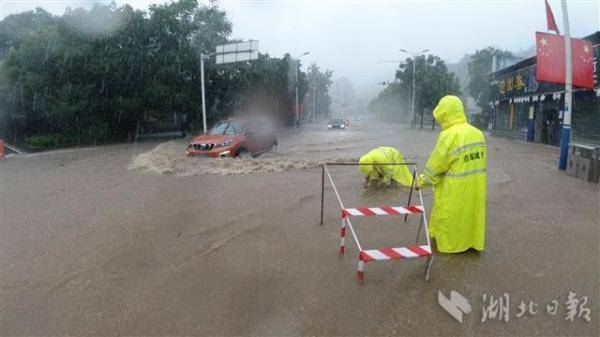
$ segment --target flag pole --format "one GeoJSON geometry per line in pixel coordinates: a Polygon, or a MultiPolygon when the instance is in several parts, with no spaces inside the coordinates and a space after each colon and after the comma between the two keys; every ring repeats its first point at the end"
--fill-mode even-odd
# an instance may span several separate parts
{"type": "Polygon", "coordinates": [[[572,56],[569,21],[566,0],[561,0],[564,26],[565,59],[565,94],[563,118],[563,124],[561,136],[561,146],[559,164],[559,170],[566,170],[570,138],[572,105],[572,56]]]}

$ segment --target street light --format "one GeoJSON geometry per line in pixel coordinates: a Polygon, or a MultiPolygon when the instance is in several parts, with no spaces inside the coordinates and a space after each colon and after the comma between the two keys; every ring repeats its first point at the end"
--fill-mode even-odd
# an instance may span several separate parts
{"type": "Polygon", "coordinates": [[[315,121],[315,116],[316,108],[315,110],[316,100],[315,92],[316,90],[316,85],[313,81],[312,104],[312,122],[314,125],[315,121]]]}
{"type": "Polygon", "coordinates": [[[203,132],[203,133],[207,135],[207,126],[206,113],[205,94],[204,67],[204,63],[205,59],[209,59],[212,56],[216,54],[216,52],[214,52],[209,54],[205,54],[201,53],[200,55],[201,77],[201,87],[202,109],[203,132]]]}
{"type": "Polygon", "coordinates": [[[295,122],[296,128],[299,128],[299,114],[298,93],[298,59],[303,56],[310,54],[310,52],[305,52],[301,54],[295,57],[294,56],[295,66],[295,122]]]}
{"type": "Polygon", "coordinates": [[[569,142],[570,142],[571,123],[572,105],[572,94],[573,90],[572,81],[573,77],[572,66],[573,65],[572,58],[572,51],[568,11],[567,7],[566,0],[562,0],[561,2],[564,26],[565,64],[565,91],[563,125],[561,136],[561,148],[559,160],[559,170],[566,170],[567,166],[569,142]]]}
{"type": "MultiPolygon", "coordinates": [[[[425,49],[420,52],[412,52],[405,49],[400,49],[400,51],[405,53],[411,55],[413,59],[412,85],[411,96],[411,125],[412,125],[415,115],[415,88],[416,68],[416,57],[420,55],[429,51],[429,49],[425,49]]],[[[421,117],[421,121],[422,123],[422,119],[421,117]]]]}

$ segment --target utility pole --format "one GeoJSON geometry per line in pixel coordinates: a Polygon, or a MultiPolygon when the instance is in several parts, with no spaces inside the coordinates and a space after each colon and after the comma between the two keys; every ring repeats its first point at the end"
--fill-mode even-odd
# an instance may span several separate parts
{"type": "Polygon", "coordinates": [[[295,125],[298,130],[299,128],[299,116],[298,87],[298,58],[310,54],[310,52],[304,52],[294,58],[295,74],[295,125]]]}
{"type": "Polygon", "coordinates": [[[295,125],[298,130],[299,127],[299,113],[298,94],[298,63],[297,58],[294,63],[295,73],[295,125]]]}
{"type": "Polygon", "coordinates": [[[571,124],[572,92],[572,54],[570,34],[570,29],[568,15],[566,0],[561,0],[562,8],[564,27],[565,59],[565,96],[563,118],[563,124],[561,136],[561,147],[559,163],[559,170],[566,170],[567,165],[568,151],[570,139],[571,124]]]}
{"type": "MultiPolygon", "coordinates": [[[[415,94],[416,86],[415,88],[416,70],[416,57],[429,51],[429,49],[425,49],[419,52],[412,52],[405,49],[399,49],[403,52],[412,56],[413,65],[412,80],[411,100],[410,117],[410,123],[411,127],[416,126],[415,113],[415,94]]],[[[423,114],[421,111],[421,129],[422,127],[423,114]]]]}
{"type": "Polygon", "coordinates": [[[205,91],[204,70],[204,60],[207,56],[201,53],[200,55],[201,81],[201,88],[202,110],[203,131],[204,132],[202,133],[207,134],[207,125],[206,114],[205,95],[205,91]]]}
{"type": "MultiPolygon", "coordinates": [[[[416,57],[413,57],[413,62],[412,79],[411,100],[411,113],[410,111],[411,117],[411,127],[413,126],[413,122],[415,118],[415,88],[416,68],[416,57]]],[[[416,127],[416,122],[415,125],[416,127]]]]}
{"type": "Polygon", "coordinates": [[[316,89],[316,86],[313,82],[313,87],[312,100],[313,98],[312,107],[312,121],[314,124],[315,120],[316,106],[315,107],[316,102],[316,98],[315,93],[316,89]]]}
{"type": "Polygon", "coordinates": [[[200,59],[201,81],[201,87],[202,109],[203,132],[203,133],[207,135],[207,121],[206,114],[205,91],[205,82],[204,65],[204,61],[217,53],[213,52],[214,53],[206,54],[201,53],[200,55],[200,59]]]}

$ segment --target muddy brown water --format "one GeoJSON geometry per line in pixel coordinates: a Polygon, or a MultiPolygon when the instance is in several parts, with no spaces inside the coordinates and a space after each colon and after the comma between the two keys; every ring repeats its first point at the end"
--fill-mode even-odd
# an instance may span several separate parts
{"type": "MultiPolygon", "coordinates": [[[[11,157],[0,163],[0,336],[62,335],[203,335],[292,336],[296,335],[507,336],[594,336],[599,329],[599,187],[559,173],[555,167],[558,149],[488,137],[488,210],[486,251],[480,254],[436,255],[429,284],[423,281],[424,260],[409,260],[367,264],[364,286],[356,283],[356,259],[358,252],[349,235],[346,256],[338,256],[340,210],[330,186],[326,190],[325,225],[319,226],[320,182],[320,161],[354,160],[374,146],[394,146],[422,166],[434,145],[437,133],[361,121],[345,131],[328,131],[318,126],[287,135],[283,130],[276,150],[246,161],[201,159],[185,157],[186,140],[162,143],[128,144],[11,157]],[[473,308],[460,325],[437,304],[438,290],[448,296],[452,289],[468,298],[473,308]],[[482,321],[483,294],[498,296],[507,293],[510,297],[510,322],[482,321]],[[592,322],[577,319],[565,322],[567,296],[570,290],[587,297],[592,322]],[[517,318],[519,302],[536,301],[539,314],[517,318]],[[556,316],[547,315],[545,305],[556,299],[560,304],[556,316]]],[[[405,203],[407,190],[365,190],[356,167],[335,167],[332,173],[346,206],[405,203]]],[[[418,221],[409,217],[407,224],[401,218],[359,219],[353,222],[365,248],[413,242],[418,221]]],[[[425,206],[431,210],[431,190],[424,191],[425,206]]]]}

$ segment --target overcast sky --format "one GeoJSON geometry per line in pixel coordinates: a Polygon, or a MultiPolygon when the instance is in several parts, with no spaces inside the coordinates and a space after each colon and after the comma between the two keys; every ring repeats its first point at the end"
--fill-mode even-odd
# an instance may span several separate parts
{"type": "MultiPolygon", "coordinates": [[[[516,51],[527,49],[534,44],[534,32],[546,30],[544,0],[516,0],[408,1],[274,1],[219,1],[222,9],[226,10],[233,25],[233,38],[259,40],[261,51],[278,57],[289,51],[292,55],[310,51],[303,59],[305,65],[314,61],[323,67],[333,70],[336,77],[348,76],[355,85],[360,96],[367,98],[376,92],[378,82],[393,79],[396,64],[377,62],[381,60],[400,60],[406,57],[399,52],[400,48],[416,51],[426,49],[449,62],[456,62],[465,54],[490,45],[516,51]]],[[[600,0],[568,0],[568,6],[572,37],[581,37],[600,30],[600,0]]],[[[0,0],[2,18],[10,14],[41,7],[55,14],[62,14],[67,7],[89,6],[97,1],[47,1],[0,0]]],[[[550,1],[561,32],[563,25],[560,1],[550,1]]],[[[117,1],[118,4],[129,3],[135,8],[146,9],[149,3],[165,1],[117,1]]]]}

